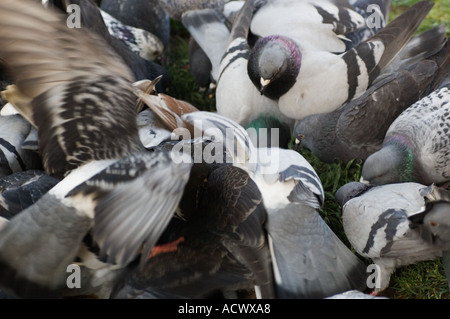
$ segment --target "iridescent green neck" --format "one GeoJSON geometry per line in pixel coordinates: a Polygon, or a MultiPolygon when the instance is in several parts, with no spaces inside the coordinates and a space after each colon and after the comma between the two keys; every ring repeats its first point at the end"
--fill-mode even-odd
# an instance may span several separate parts
{"type": "Polygon", "coordinates": [[[399,135],[386,138],[383,144],[383,148],[387,146],[392,145],[401,152],[400,157],[400,161],[401,161],[399,169],[400,169],[400,178],[402,182],[409,182],[416,181],[414,159],[413,155],[413,151],[414,147],[407,137],[399,135]]]}
{"type": "Polygon", "coordinates": [[[278,147],[287,148],[289,142],[291,137],[291,132],[289,127],[284,121],[273,115],[268,115],[266,116],[261,116],[251,122],[245,127],[248,132],[252,129],[256,130],[256,135],[257,141],[253,141],[255,145],[271,147],[278,146],[278,147]]]}

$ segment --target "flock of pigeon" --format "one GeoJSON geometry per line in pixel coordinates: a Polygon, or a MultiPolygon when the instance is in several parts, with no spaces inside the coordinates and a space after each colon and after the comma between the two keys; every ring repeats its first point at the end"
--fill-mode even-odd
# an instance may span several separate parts
{"type": "Polygon", "coordinates": [[[4,298],[240,298],[243,291],[253,291],[256,298],[373,298],[388,287],[392,272],[404,265],[441,258],[450,281],[450,192],[446,187],[450,177],[450,48],[444,24],[418,34],[418,27],[434,5],[431,1],[420,1],[389,22],[390,0],[188,0],[53,0],[1,0],[0,5],[0,65],[3,102],[0,117],[0,294],[4,298]],[[180,21],[190,34],[189,52],[190,72],[199,86],[214,91],[217,112],[200,111],[190,103],[164,93],[172,81],[171,74],[158,62],[169,44],[171,18],[180,21]],[[326,197],[319,175],[298,150],[305,146],[323,162],[362,160],[362,179],[340,187],[334,195],[342,210],[343,228],[352,248],[346,246],[319,215],[326,197]],[[374,283],[367,280],[369,264],[376,266],[374,283]],[[296,150],[286,147],[295,138],[296,150]]]}

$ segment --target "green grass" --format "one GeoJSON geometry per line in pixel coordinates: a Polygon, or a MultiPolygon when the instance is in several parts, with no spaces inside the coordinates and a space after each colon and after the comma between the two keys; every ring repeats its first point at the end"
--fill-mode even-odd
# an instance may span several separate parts
{"type": "MultiPolygon", "coordinates": [[[[167,67],[172,76],[172,84],[167,93],[176,98],[188,101],[201,110],[215,111],[215,100],[213,96],[206,96],[199,91],[199,87],[195,84],[189,70],[189,65],[187,43],[189,38],[189,34],[179,21],[171,21],[172,36],[162,63],[167,67]]],[[[382,294],[391,298],[400,299],[449,299],[450,295],[440,259],[433,261],[423,262],[398,269],[391,278],[390,287],[382,294]]],[[[359,180],[361,172],[361,163],[337,163],[329,164],[321,162],[308,150],[304,149],[300,152],[313,166],[321,179],[325,191],[326,199],[321,214],[330,227],[344,243],[351,248],[345,235],[342,227],[340,206],[334,201],[334,194],[339,187],[351,181],[359,180]]],[[[450,33],[450,11],[449,0],[436,0],[434,6],[419,28],[418,33],[440,24],[445,24],[448,37],[450,33]]],[[[390,16],[390,21],[396,17],[408,7],[419,0],[393,0],[390,16]]]]}

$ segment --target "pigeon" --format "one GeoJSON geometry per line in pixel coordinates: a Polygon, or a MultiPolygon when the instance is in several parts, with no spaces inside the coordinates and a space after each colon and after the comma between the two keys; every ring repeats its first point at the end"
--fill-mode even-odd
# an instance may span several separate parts
{"type": "Polygon", "coordinates": [[[148,295],[156,290],[166,298],[208,298],[218,291],[224,293],[243,289],[250,290],[255,286],[257,298],[274,298],[273,277],[269,249],[263,226],[266,216],[259,189],[244,170],[226,164],[201,162],[194,164],[176,215],[168,226],[157,244],[148,255],[143,269],[131,272],[122,285],[117,286],[112,298],[149,298],[148,295]]]}
{"type": "Polygon", "coordinates": [[[424,184],[441,183],[450,180],[449,151],[450,153],[449,133],[450,81],[418,101],[405,110],[392,122],[387,131],[380,149],[369,156],[362,165],[361,179],[374,184],[382,184],[404,182],[415,182],[424,184]]]}
{"type": "Polygon", "coordinates": [[[152,61],[154,61],[160,58],[164,50],[164,46],[160,39],[149,32],[145,30],[129,26],[124,24],[103,10],[99,10],[110,34],[120,40],[126,45],[135,53],[139,55],[143,58],[152,61]]]}
{"type": "Polygon", "coordinates": [[[35,152],[23,148],[24,143],[31,131],[31,125],[19,113],[14,115],[6,116],[0,116],[0,177],[4,177],[16,172],[25,171],[29,169],[42,169],[42,161],[40,156],[35,152]]]}
{"type": "Polygon", "coordinates": [[[8,220],[33,204],[58,183],[61,180],[50,176],[41,170],[31,169],[29,170],[16,172],[4,177],[0,178],[0,216],[8,220]]]}
{"type": "Polygon", "coordinates": [[[249,26],[254,8],[254,0],[246,1],[234,19],[232,29],[229,31],[224,14],[215,9],[210,8],[199,10],[192,10],[185,12],[182,16],[182,22],[195,40],[207,55],[212,65],[211,74],[211,82],[216,84],[215,93],[217,113],[228,117],[244,127],[260,116],[274,116],[279,118],[291,128],[294,122],[283,115],[277,108],[275,102],[261,95],[252,85],[246,73],[247,63],[247,58],[250,48],[247,41],[249,26]]]}
{"type": "Polygon", "coordinates": [[[223,11],[225,6],[226,1],[222,0],[164,0],[160,0],[159,2],[162,8],[168,13],[170,17],[176,20],[181,20],[184,13],[188,11],[195,10],[207,9],[212,8],[220,10],[218,11],[223,11]]]}
{"type": "Polygon", "coordinates": [[[164,48],[168,47],[170,36],[170,15],[163,9],[161,1],[157,0],[102,0],[100,6],[101,9],[123,23],[130,26],[145,30],[158,37],[163,44],[164,48]]]}
{"type": "Polygon", "coordinates": [[[426,211],[426,198],[434,196],[436,189],[422,184],[410,182],[381,185],[372,185],[359,182],[350,182],[340,187],[335,194],[335,198],[341,207],[344,231],[352,247],[357,253],[373,262],[372,280],[368,280],[368,287],[374,289],[374,293],[378,294],[389,286],[390,278],[397,268],[407,265],[414,264],[421,261],[434,260],[442,256],[442,248],[423,239],[420,232],[410,219],[426,211]]]}
{"type": "MultiPolygon", "coordinates": [[[[76,5],[80,8],[81,22],[81,28],[86,27],[98,33],[103,40],[107,42],[122,59],[134,75],[135,80],[153,80],[159,76],[164,75],[161,81],[157,84],[157,89],[161,92],[168,88],[171,82],[171,78],[170,74],[165,67],[155,62],[143,58],[135,53],[120,40],[110,34],[98,6],[90,0],[71,0],[67,3],[76,5]]],[[[102,44],[97,45],[103,46],[103,41],[102,44]]]]}
{"type": "Polygon", "coordinates": [[[450,191],[441,187],[438,187],[433,184],[428,187],[427,191],[429,195],[425,198],[426,208],[425,212],[410,217],[413,227],[417,227],[423,239],[428,242],[443,249],[441,260],[443,264],[445,273],[450,288],[450,191]]]}
{"type": "Polygon", "coordinates": [[[434,4],[428,1],[422,1],[410,7],[401,15],[390,22],[373,36],[345,52],[345,45],[340,36],[365,26],[365,19],[350,7],[342,5],[338,6],[329,1],[282,1],[272,0],[263,6],[254,14],[250,27],[252,32],[260,37],[253,47],[248,58],[248,75],[256,88],[265,96],[275,101],[283,114],[292,119],[299,120],[311,114],[331,112],[343,104],[361,96],[393,60],[408,42],[434,4]],[[338,11],[338,17],[330,13],[338,11]],[[269,20],[278,22],[268,24],[269,20]],[[284,19],[275,19],[278,15],[284,19]]]}
{"type": "Polygon", "coordinates": [[[153,151],[127,156],[118,160],[92,161],[74,170],[52,188],[35,203],[12,218],[0,229],[0,275],[2,279],[0,286],[4,290],[22,298],[84,296],[94,295],[98,298],[109,298],[112,290],[119,279],[132,266],[143,262],[139,258],[141,254],[147,256],[170,221],[180,200],[192,166],[190,156],[186,156],[178,162],[173,159],[176,154],[162,150],[153,151]],[[66,286],[67,267],[74,264],[78,266],[82,275],[80,289],[74,289],[66,286]]]}
{"type": "Polygon", "coordinates": [[[7,1],[0,2],[1,41],[10,45],[0,48],[0,55],[10,67],[17,88],[27,103],[20,104],[19,112],[37,128],[42,165],[47,174],[62,180],[35,203],[3,224],[0,233],[0,288],[21,297],[84,295],[94,295],[107,299],[118,276],[139,260],[140,252],[150,251],[171,218],[180,199],[192,165],[190,156],[178,162],[168,151],[148,152],[140,140],[137,124],[139,86],[133,86],[136,80],[128,67],[112,48],[88,28],[72,29],[66,26],[66,16],[31,1],[7,1]],[[71,290],[66,284],[67,268],[74,263],[81,268],[82,290],[71,290]]]}
{"type": "Polygon", "coordinates": [[[232,165],[244,169],[255,182],[261,192],[267,214],[266,229],[272,258],[277,298],[321,298],[352,289],[364,289],[366,276],[364,264],[335,234],[320,216],[319,210],[323,205],[325,194],[320,180],[310,163],[297,152],[293,150],[274,147],[255,147],[249,134],[237,123],[217,113],[205,112],[191,112],[181,117],[203,131],[205,136],[225,145],[232,157],[232,165]]]}
{"type": "MultiPolygon", "coordinates": [[[[353,160],[363,161],[370,155],[380,149],[387,131],[391,123],[407,108],[435,89],[441,75],[450,73],[450,44],[448,40],[446,45],[435,55],[389,75],[371,86],[364,94],[332,112],[310,115],[296,123],[293,132],[297,142],[296,148],[306,147],[323,162],[331,163],[337,160],[346,163],[353,160]]],[[[445,34],[444,28],[437,27],[426,32],[438,32],[443,38],[445,34]]]]}

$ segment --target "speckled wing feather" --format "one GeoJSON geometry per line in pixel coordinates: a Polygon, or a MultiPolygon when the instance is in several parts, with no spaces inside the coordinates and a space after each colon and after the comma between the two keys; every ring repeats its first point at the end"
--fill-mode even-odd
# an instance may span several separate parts
{"type": "Polygon", "coordinates": [[[136,101],[131,84],[134,80],[132,74],[119,57],[97,36],[84,29],[72,29],[67,26],[64,16],[29,1],[8,1],[0,3],[0,40],[3,44],[0,49],[0,54],[10,66],[18,88],[23,94],[32,98],[32,118],[39,129],[39,137],[44,166],[49,173],[61,175],[85,162],[95,159],[117,158],[132,150],[139,149],[137,129],[135,125],[136,111],[136,101]]]}
{"type": "Polygon", "coordinates": [[[175,157],[173,153],[161,151],[154,151],[124,158],[111,165],[70,192],[67,196],[71,197],[80,194],[87,199],[92,199],[94,204],[95,220],[93,231],[93,237],[100,246],[101,256],[106,257],[109,263],[128,264],[143,250],[142,255],[146,257],[171,219],[180,200],[189,177],[191,162],[190,156],[175,157]]]}

